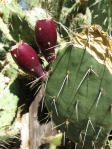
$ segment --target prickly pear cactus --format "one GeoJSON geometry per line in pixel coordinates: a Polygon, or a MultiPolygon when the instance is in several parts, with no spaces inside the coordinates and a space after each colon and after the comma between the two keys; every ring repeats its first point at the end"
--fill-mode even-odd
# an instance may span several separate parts
{"type": "Polygon", "coordinates": [[[55,62],[52,64],[51,68],[52,72],[48,79],[45,95],[45,103],[48,109],[51,114],[53,120],[56,124],[56,128],[60,129],[65,132],[66,136],[76,144],[76,148],[78,147],[81,149],[100,149],[104,145],[107,138],[112,127],[112,100],[111,96],[112,84],[112,62],[111,58],[112,54],[112,42],[106,33],[98,26],[93,25],[89,28],[84,29],[80,34],[75,35],[70,45],[67,45],[62,49],[60,51],[55,62]]]}
{"type": "Polygon", "coordinates": [[[10,64],[5,65],[2,69],[0,73],[0,84],[1,82],[0,91],[0,148],[5,148],[5,146],[7,146],[9,141],[13,139],[19,132],[19,127],[17,126],[19,123],[19,122],[16,117],[18,107],[17,109],[17,107],[19,99],[18,94],[19,96],[19,81],[16,79],[17,75],[17,71],[15,69],[17,66],[13,63],[15,62],[11,62],[10,64]],[[12,69],[11,67],[12,65],[12,69]]]}
{"type": "Polygon", "coordinates": [[[71,40],[70,45],[65,45],[65,47],[59,47],[60,50],[54,63],[50,64],[52,72],[48,78],[45,94],[45,103],[51,116],[56,124],[56,128],[60,129],[65,132],[66,136],[76,144],[75,148],[86,149],[100,149],[104,144],[109,135],[109,131],[112,129],[112,101],[111,97],[112,79],[112,42],[106,33],[98,26],[92,26],[89,28],[85,28],[92,23],[97,23],[103,26],[110,35],[112,26],[111,19],[112,15],[111,11],[112,5],[110,0],[95,0],[91,1],[83,0],[63,0],[38,1],[38,2],[30,0],[31,7],[37,5],[43,7],[41,8],[36,7],[31,10],[24,10],[15,2],[7,3],[0,3],[0,57],[0,67],[0,82],[2,82],[0,89],[0,147],[11,137],[16,135],[15,131],[16,125],[16,119],[17,105],[19,100],[18,93],[18,83],[17,79],[18,75],[18,69],[11,60],[6,58],[7,52],[10,48],[10,46],[22,40],[23,40],[32,46],[37,48],[35,40],[34,29],[36,21],[43,18],[50,18],[49,13],[56,21],[59,26],[58,31],[64,37],[69,36],[70,39],[74,34],[74,36],[71,40]],[[84,28],[83,32],[76,34],[81,29],[84,28]]]}

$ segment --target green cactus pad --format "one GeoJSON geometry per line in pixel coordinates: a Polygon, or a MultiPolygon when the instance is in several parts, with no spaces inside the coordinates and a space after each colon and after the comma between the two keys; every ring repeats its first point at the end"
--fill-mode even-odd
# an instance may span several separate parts
{"type": "Polygon", "coordinates": [[[4,23],[1,17],[0,19],[0,30],[3,34],[5,37],[6,38],[10,41],[13,41],[13,39],[9,32],[9,30],[7,24],[4,23]]]}
{"type": "Polygon", "coordinates": [[[9,78],[1,74],[0,75],[0,80],[1,84],[0,89],[0,147],[7,142],[7,144],[9,140],[19,133],[19,130],[20,129],[16,128],[16,121],[17,123],[16,119],[17,105],[19,100],[18,95],[18,93],[19,89],[18,91],[19,86],[18,85],[18,81],[16,80],[12,80],[9,78]]]}
{"type": "Polygon", "coordinates": [[[0,102],[1,100],[0,104],[0,108],[2,109],[0,113],[0,123],[1,121],[0,125],[0,129],[2,129],[2,128],[11,124],[11,122],[13,119],[15,115],[15,113],[17,109],[17,107],[18,97],[15,95],[13,95],[18,93],[15,93],[11,93],[11,89],[13,86],[13,88],[12,92],[15,92],[16,89],[16,92],[17,92],[17,81],[16,84],[15,83],[11,84],[3,89],[2,93],[0,95],[0,102]],[[14,87],[15,84],[16,87],[14,87]]]}
{"type": "Polygon", "coordinates": [[[0,21],[0,32],[4,34],[1,36],[1,37],[7,41],[4,42],[10,42],[8,41],[13,42],[11,41],[15,42],[15,40],[14,40],[12,35],[11,35],[9,27],[11,24],[9,24],[10,15],[13,13],[17,13],[19,14],[17,15],[22,14],[22,10],[20,6],[20,5],[15,2],[10,2],[12,3],[0,3],[0,11],[2,15],[1,14],[0,21]]]}
{"type": "Polygon", "coordinates": [[[34,34],[33,29],[30,28],[27,21],[25,19],[24,14],[21,14],[21,15],[17,13],[12,13],[9,21],[10,25],[9,27],[10,33],[14,39],[15,40],[18,42],[22,40],[23,40],[28,43],[30,44],[32,44],[30,43],[35,44],[34,34]]]}
{"type": "Polygon", "coordinates": [[[22,9],[21,9],[20,5],[15,2],[7,3],[2,3],[1,1],[0,6],[0,13],[2,14],[1,17],[3,19],[4,23],[7,23],[8,25],[8,22],[10,15],[11,12],[15,12],[22,13],[22,9]]]}
{"type": "Polygon", "coordinates": [[[5,61],[6,61],[0,71],[0,84],[1,82],[0,89],[0,148],[6,148],[4,147],[10,144],[9,142],[14,139],[17,134],[19,133],[20,129],[20,124],[18,116],[17,118],[17,113],[19,113],[18,106],[18,104],[20,96],[20,80],[18,76],[18,74],[21,74],[20,70],[19,72],[17,66],[13,60],[10,53],[7,52],[5,61]]]}
{"type": "Polygon", "coordinates": [[[65,46],[61,51],[57,57],[56,61],[51,65],[52,71],[50,78],[49,76],[48,83],[46,88],[45,97],[45,102],[49,112],[51,112],[53,120],[56,124],[57,128],[65,132],[66,136],[78,145],[79,145],[79,148],[84,149],[96,148],[99,149],[104,145],[107,138],[108,134],[112,127],[112,100],[111,96],[112,84],[112,76],[110,67],[112,67],[112,64],[108,65],[106,60],[109,59],[111,62],[111,50],[109,55],[105,54],[109,43],[101,39],[107,39],[107,41],[110,41],[107,36],[104,36],[104,31],[98,32],[97,28],[91,27],[90,38],[88,42],[87,31],[82,32],[83,36],[78,35],[73,39],[74,44],[65,46]],[[106,48],[105,52],[100,50],[100,46],[106,48]],[[93,41],[97,41],[97,49],[95,46],[93,41]],[[104,61],[102,57],[100,57],[100,51],[104,57],[104,61]],[[100,60],[103,61],[102,65],[100,60]],[[103,46],[107,44],[107,47],[103,46]],[[92,35],[94,35],[94,39],[92,35]],[[83,46],[83,42],[85,43],[83,46]],[[98,62],[98,58],[100,59],[98,62]]]}
{"type": "Polygon", "coordinates": [[[111,33],[112,29],[112,10],[111,12],[112,8],[112,4],[110,0],[91,0],[93,1],[88,1],[88,5],[91,12],[92,18],[92,23],[95,24],[93,23],[101,25],[103,28],[104,29],[110,33],[111,33]]]}

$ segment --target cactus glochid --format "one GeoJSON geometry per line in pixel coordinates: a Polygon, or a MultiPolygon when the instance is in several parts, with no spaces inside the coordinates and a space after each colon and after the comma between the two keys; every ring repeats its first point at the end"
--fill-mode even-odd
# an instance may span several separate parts
{"type": "Polygon", "coordinates": [[[54,122],[56,123],[56,127],[64,132],[65,132],[66,136],[76,143],[79,148],[84,149],[93,149],[95,148],[100,149],[104,144],[108,136],[112,126],[112,100],[111,96],[112,84],[112,42],[105,32],[98,26],[94,25],[89,28],[84,29],[81,33],[77,34],[73,39],[73,45],[66,45],[59,53],[55,62],[51,65],[52,71],[51,75],[48,80],[48,83],[46,88],[45,97],[45,103],[48,111],[52,113],[52,117],[54,122]]]}

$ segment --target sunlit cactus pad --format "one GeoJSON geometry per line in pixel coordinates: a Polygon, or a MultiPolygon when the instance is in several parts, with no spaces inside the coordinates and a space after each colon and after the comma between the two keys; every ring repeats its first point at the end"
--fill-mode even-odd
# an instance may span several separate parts
{"type": "Polygon", "coordinates": [[[17,118],[15,118],[17,110],[17,106],[19,98],[18,97],[18,81],[14,80],[9,80],[11,79],[7,77],[2,75],[1,73],[0,75],[0,80],[1,84],[0,91],[0,146],[4,144],[5,144],[5,140],[7,142],[10,137],[14,137],[18,132],[16,128],[15,127],[15,123],[16,125],[15,120],[17,118]]]}
{"type": "Polygon", "coordinates": [[[20,85],[18,77],[18,73],[19,75],[20,73],[17,66],[14,62],[10,54],[8,52],[6,55],[6,62],[4,63],[2,63],[4,61],[0,61],[3,65],[1,68],[0,73],[0,108],[0,148],[4,146],[8,145],[9,141],[13,139],[19,132],[19,128],[20,130],[19,126],[18,128],[19,120],[17,116],[18,110],[19,94],[20,95],[19,91],[20,85]]]}
{"type": "Polygon", "coordinates": [[[56,123],[57,128],[65,132],[66,136],[74,142],[82,149],[90,149],[95,148],[100,149],[104,145],[107,138],[112,127],[112,100],[111,96],[112,92],[112,73],[111,68],[112,70],[111,57],[112,56],[111,49],[111,40],[107,36],[105,32],[95,26],[93,26],[88,29],[86,29],[80,34],[75,36],[71,45],[66,45],[59,53],[56,60],[51,67],[52,71],[51,75],[48,80],[48,83],[46,88],[45,97],[45,102],[48,109],[52,114],[53,121],[56,123]]]}

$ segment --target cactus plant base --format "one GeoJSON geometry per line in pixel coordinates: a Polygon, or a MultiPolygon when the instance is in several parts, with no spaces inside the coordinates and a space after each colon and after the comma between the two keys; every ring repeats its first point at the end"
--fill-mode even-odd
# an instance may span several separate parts
{"type": "Polygon", "coordinates": [[[76,48],[71,45],[65,47],[59,54],[56,60],[51,67],[52,67],[52,73],[49,78],[45,94],[45,102],[49,112],[52,112],[52,117],[58,128],[65,132],[67,137],[84,149],[97,148],[97,149],[101,148],[104,144],[110,130],[112,126],[112,122],[111,117],[112,119],[111,107],[112,101],[111,96],[112,80],[112,76],[111,74],[105,65],[101,64],[84,49],[76,48]]]}

